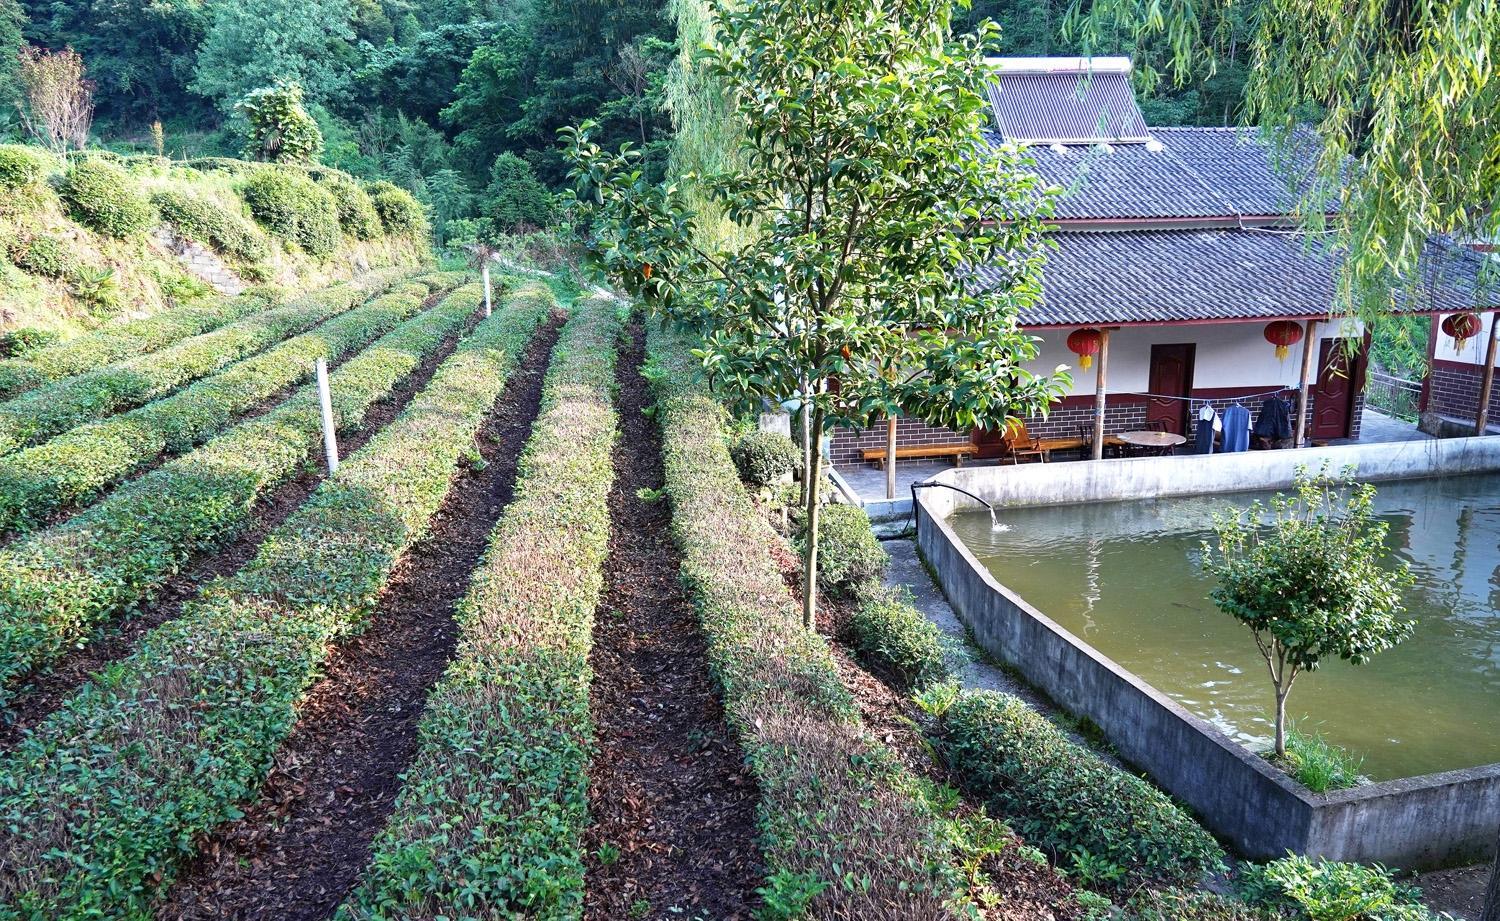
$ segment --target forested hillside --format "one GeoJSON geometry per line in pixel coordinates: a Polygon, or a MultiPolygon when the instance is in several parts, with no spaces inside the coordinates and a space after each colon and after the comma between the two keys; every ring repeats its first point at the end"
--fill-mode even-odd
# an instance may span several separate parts
{"type": "Polygon", "coordinates": [[[552,215],[547,188],[560,186],[563,172],[556,141],[556,129],[589,117],[603,123],[602,137],[613,145],[628,140],[653,150],[652,163],[663,162],[669,121],[661,103],[662,75],[673,53],[675,31],[664,0],[582,0],[563,4],[473,0],[0,0],[0,134],[18,135],[16,53],[25,43],[55,51],[70,47],[79,53],[95,91],[94,139],[116,149],[184,156],[239,156],[244,139],[243,118],[235,108],[248,92],[282,81],[298,83],[326,141],[321,162],[368,180],[387,179],[413,192],[428,206],[440,240],[455,217],[487,215],[501,230],[548,223],[552,215]],[[152,126],[160,121],[159,147],[152,126]]]}

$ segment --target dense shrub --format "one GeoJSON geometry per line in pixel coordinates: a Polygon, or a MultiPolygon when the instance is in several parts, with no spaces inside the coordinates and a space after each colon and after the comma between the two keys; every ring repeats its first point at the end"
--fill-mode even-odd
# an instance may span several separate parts
{"type": "Polygon", "coordinates": [[[310,377],[317,357],[337,361],[416,313],[428,291],[426,286],[410,284],[245,360],[178,393],[106,420],[76,428],[40,445],[0,458],[0,532],[33,528],[63,507],[85,501],[101,490],[164,455],[179,453],[203,442],[229,424],[236,416],[285,388],[310,377]]]}
{"type": "Polygon", "coordinates": [[[1251,903],[1285,911],[1290,917],[1308,921],[1434,921],[1438,918],[1421,904],[1421,890],[1397,883],[1385,868],[1292,855],[1265,865],[1245,865],[1239,880],[1241,894],[1251,903]]]}
{"type": "Polygon", "coordinates": [[[247,158],[282,163],[301,163],[313,161],[323,148],[323,137],[316,121],[303,107],[303,89],[299,83],[278,80],[274,85],[251,90],[235,103],[234,110],[243,116],[248,129],[244,152],[247,158]]]}
{"type": "Polygon", "coordinates": [[[350,286],[341,285],[308,296],[292,304],[254,314],[238,322],[176,344],[160,352],[142,356],[42,387],[0,405],[0,455],[38,442],[72,428],[143,404],[346,310],[358,303],[358,292],[350,286]]]}
{"type": "Polygon", "coordinates": [[[619,321],[611,298],[584,301],[563,331],[553,354],[540,410],[521,464],[515,499],[491,536],[489,548],[457,613],[461,651],[428,699],[422,726],[423,747],[407,773],[392,819],[375,845],[371,866],[339,916],[343,920],[467,917],[473,905],[524,907],[529,918],[582,916],[584,865],[581,842],[588,815],[587,774],[590,753],[589,666],[593,616],[601,591],[610,530],[608,497],[613,477],[611,449],[616,436],[611,396],[619,321]]]}
{"type": "Polygon", "coordinates": [[[74,217],[82,224],[102,234],[122,239],[142,234],[155,220],[156,216],[149,202],[137,189],[129,174],[114,164],[100,159],[91,158],[75,162],[64,174],[58,191],[74,217]]]}
{"type": "Polygon", "coordinates": [[[369,193],[355,181],[345,176],[330,171],[326,176],[317,180],[318,184],[333,197],[336,203],[339,223],[344,233],[352,239],[361,240],[373,240],[383,233],[382,223],[369,193]]]}
{"type": "Polygon", "coordinates": [[[1291,921],[1291,916],[1275,909],[1253,906],[1237,900],[1209,892],[1173,889],[1165,890],[1142,889],[1126,902],[1124,916],[1127,921],[1291,921]]]}
{"type": "Polygon", "coordinates": [[[222,255],[249,262],[259,261],[270,255],[270,246],[255,228],[239,214],[229,211],[212,201],[180,191],[168,189],[153,193],[152,200],[165,223],[171,224],[179,235],[206,245],[222,255]]]}
{"type": "Polygon", "coordinates": [[[760,790],[760,831],[765,850],[767,917],[821,920],[834,918],[889,919],[953,917],[951,905],[963,883],[954,870],[950,828],[912,793],[916,785],[884,747],[864,730],[824,639],[804,629],[772,553],[780,539],[755,509],[741,485],[723,438],[723,410],[697,382],[693,360],[671,333],[652,331],[650,377],[662,426],[666,492],[672,503],[674,536],[683,556],[682,572],[707,639],[711,666],[723,690],[725,710],[760,790]]]}
{"type": "Polygon", "coordinates": [[[315,256],[322,256],[334,252],[342,242],[338,216],[338,206],[333,196],[309,179],[285,169],[265,167],[252,174],[244,183],[241,192],[254,217],[267,231],[315,256]]]}
{"type": "Polygon", "coordinates": [[[1062,731],[1015,696],[992,692],[964,694],[940,717],[939,750],[962,783],[990,801],[1027,841],[1050,850],[1070,872],[1086,884],[1124,888],[1149,883],[1191,886],[1224,864],[1225,855],[1214,839],[1168,797],[1142,779],[1114,767],[1067,738],[1062,731]]]}
{"type": "Polygon", "coordinates": [[[369,186],[372,202],[387,233],[396,236],[425,241],[430,232],[430,226],[424,208],[409,192],[385,181],[378,181],[369,186]]]}
{"type": "Polygon", "coordinates": [[[23,327],[0,334],[0,357],[13,358],[24,358],[37,351],[55,343],[59,337],[58,332],[32,327],[23,327]]]}
{"type": "Polygon", "coordinates": [[[45,177],[56,167],[56,161],[43,151],[21,145],[8,145],[0,145],[0,194],[7,196],[23,194],[41,189],[45,177]]]}
{"type": "Polygon", "coordinates": [[[80,264],[76,256],[64,240],[50,234],[36,234],[31,236],[15,239],[11,249],[11,260],[15,265],[32,274],[52,279],[64,279],[78,271],[80,264]]]}
{"type": "Polygon", "coordinates": [[[952,651],[944,633],[899,593],[882,590],[863,601],[851,615],[847,628],[851,644],[861,659],[872,668],[892,678],[905,690],[918,689],[950,677],[952,651]]]}
{"type": "MultiPolygon", "coordinates": [[[[822,589],[835,596],[852,597],[867,594],[884,574],[890,559],[875,537],[868,516],[863,509],[851,505],[834,504],[821,509],[817,566],[822,589]]],[[[804,538],[799,537],[799,545],[804,538]]]]}
{"type": "MultiPolygon", "coordinates": [[[[231,578],[190,602],[179,617],[147,633],[135,653],[80,690],[0,760],[0,809],[8,833],[0,837],[0,901],[38,917],[145,918],[199,835],[237,814],[236,805],[256,794],[335,640],[361,628],[375,598],[403,554],[422,536],[450,489],[455,467],[471,446],[541,311],[502,310],[475,329],[398,418],[343,463],[296,512],[267,536],[254,559],[231,578]]],[[[300,465],[316,441],[316,398],[301,401],[295,421],[281,416],[279,437],[262,419],[254,423],[274,455],[300,465]]],[[[367,406],[413,369],[420,357],[378,346],[356,373],[385,382],[360,400],[367,406]]],[[[218,480],[253,478],[262,461],[251,442],[222,460],[218,480]]],[[[472,288],[465,294],[471,312],[476,302],[472,288]]]]}
{"type": "Polygon", "coordinates": [[[41,385],[161,348],[187,337],[207,332],[264,309],[274,298],[265,292],[246,292],[235,298],[219,298],[166,311],[145,319],[118,324],[67,341],[28,352],[22,357],[0,361],[0,399],[8,399],[41,385]]]}
{"type": "Polygon", "coordinates": [[[753,487],[765,488],[783,480],[799,468],[802,460],[800,449],[788,438],[778,433],[756,430],[747,433],[736,440],[731,449],[731,456],[742,480],[753,487]]]}

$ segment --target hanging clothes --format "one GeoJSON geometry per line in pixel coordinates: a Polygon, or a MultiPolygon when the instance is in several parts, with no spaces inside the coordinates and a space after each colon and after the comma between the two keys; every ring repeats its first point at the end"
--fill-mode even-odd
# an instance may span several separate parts
{"type": "Polygon", "coordinates": [[[1227,408],[1223,414],[1223,445],[1222,450],[1226,453],[1248,451],[1250,434],[1250,411],[1242,405],[1237,403],[1227,408]]]}
{"type": "Polygon", "coordinates": [[[1216,433],[1221,427],[1221,422],[1217,413],[1211,405],[1205,404],[1199,412],[1195,432],[1195,449],[1197,454],[1212,454],[1214,450],[1216,433]]]}
{"type": "Polygon", "coordinates": [[[1271,396],[1264,400],[1255,424],[1254,435],[1271,440],[1280,440],[1292,437],[1293,431],[1291,419],[1292,409],[1289,401],[1276,396],[1271,396]]]}

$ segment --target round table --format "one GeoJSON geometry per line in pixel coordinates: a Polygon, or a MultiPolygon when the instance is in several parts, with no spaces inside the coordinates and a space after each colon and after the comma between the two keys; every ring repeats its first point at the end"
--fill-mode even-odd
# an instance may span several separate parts
{"type": "Polygon", "coordinates": [[[1169,454],[1178,446],[1185,444],[1187,440],[1185,436],[1173,433],[1150,430],[1117,432],[1115,436],[1128,445],[1139,448],[1156,450],[1163,454],[1169,454]]]}

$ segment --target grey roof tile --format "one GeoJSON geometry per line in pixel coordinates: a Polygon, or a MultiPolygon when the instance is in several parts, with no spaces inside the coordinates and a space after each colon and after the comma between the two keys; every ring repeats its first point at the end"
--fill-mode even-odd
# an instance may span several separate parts
{"type": "Polygon", "coordinates": [[[1090,73],[1063,71],[1047,73],[1001,73],[989,87],[989,97],[997,124],[1004,137],[1017,142],[1088,142],[1098,140],[1144,140],[1147,136],[1147,127],[1137,103],[1128,73],[1102,71],[1090,73]]]}

